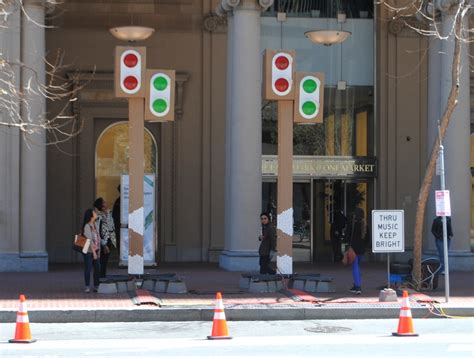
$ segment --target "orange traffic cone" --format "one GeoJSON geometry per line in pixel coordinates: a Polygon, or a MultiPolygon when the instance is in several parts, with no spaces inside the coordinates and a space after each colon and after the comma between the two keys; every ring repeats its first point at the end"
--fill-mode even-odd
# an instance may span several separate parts
{"type": "Polygon", "coordinates": [[[399,323],[397,332],[391,333],[395,336],[418,336],[418,334],[414,333],[413,323],[409,301],[408,293],[405,289],[403,292],[402,305],[399,318],[399,323]]]}
{"type": "Polygon", "coordinates": [[[212,331],[211,335],[206,337],[209,339],[231,339],[232,337],[228,335],[228,330],[225,315],[223,302],[221,293],[217,291],[216,298],[216,306],[214,311],[214,315],[212,331]]]}
{"type": "Polygon", "coordinates": [[[17,313],[16,325],[15,338],[8,341],[11,343],[31,343],[36,342],[36,339],[32,339],[29,324],[29,320],[27,311],[26,306],[26,299],[24,295],[19,296],[20,301],[20,305],[19,310],[17,313]]]}

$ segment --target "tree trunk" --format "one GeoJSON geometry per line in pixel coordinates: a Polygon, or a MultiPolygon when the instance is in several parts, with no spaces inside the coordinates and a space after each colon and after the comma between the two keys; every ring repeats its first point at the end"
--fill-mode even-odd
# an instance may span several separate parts
{"type": "Polygon", "coordinates": [[[417,204],[416,219],[414,235],[414,254],[413,279],[416,289],[419,289],[422,281],[421,272],[422,241],[423,225],[424,221],[426,204],[433,179],[436,163],[439,154],[440,138],[441,142],[445,136],[446,130],[450,122],[452,114],[458,102],[460,67],[460,61],[462,38],[461,32],[463,17],[458,13],[455,20],[454,37],[455,44],[454,49],[452,69],[452,86],[440,125],[440,131],[439,135],[434,142],[431,152],[430,158],[420,190],[417,204]]]}

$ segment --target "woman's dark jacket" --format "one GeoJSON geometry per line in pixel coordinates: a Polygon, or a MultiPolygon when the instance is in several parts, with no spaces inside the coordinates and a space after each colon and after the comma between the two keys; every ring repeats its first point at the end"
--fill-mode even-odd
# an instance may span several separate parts
{"type": "Polygon", "coordinates": [[[364,218],[359,215],[353,214],[348,224],[347,231],[347,241],[356,253],[358,255],[363,255],[365,251],[366,245],[366,224],[364,218]]]}
{"type": "MultiPolygon", "coordinates": [[[[443,228],[442,217],[438,216],[433,220],[431,231],[435,238],[439,240],[443,240],[443,228]]],[[[446,217],[447,225],[447,235],[450,239],[453,235],[452,226],[450,217],[446,217]]]]}
{"type": "Polygon", "coordinates": [[[270,224],[266,224],[268,225],[262,225],[262,235],[263,237],[260,244],[259,251],[259,255],[262,256],[269,256],[271,250],[276,250],[276,232],[274,226],[270,224]]]}

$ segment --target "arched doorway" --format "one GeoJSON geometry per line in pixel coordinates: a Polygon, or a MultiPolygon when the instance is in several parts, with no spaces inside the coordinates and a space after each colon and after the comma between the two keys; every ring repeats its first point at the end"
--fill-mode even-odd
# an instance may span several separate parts
{"type": "MultiPolygon", "coordinates": [[[[112,211],[113,209],[117,235],[119,242],[118,247],[122,247],[122,251],[120,255],[121,262],[127,257],[128,250],[123,250],[123,246],[120,243],[122,237],[128,238],[128,233],[122,222],[121,230],[117,230],[120,225],[120,186],[122,175],[128,175],[129,145],[129,138],[128,133],[129,129],[128,122],[117,122],[104,129],[97,140],[95,154],[95,189],[96,197],[103,197],[112,211]]],[[[144,257],[146,262],[154,261],[154,257],[157,245],[156,238],[157,217],[156,212],[157,211],[156,202],[157,192],[155,186],[157,175],[157,146],[153,136],[148,129],[145,129],[144,140],[144,145],[145,173],[152,188],[153,197],[150,202],[151,206],[148,216],[145,221],[145,242],[146,250],[149,254],[144,257]]]]}

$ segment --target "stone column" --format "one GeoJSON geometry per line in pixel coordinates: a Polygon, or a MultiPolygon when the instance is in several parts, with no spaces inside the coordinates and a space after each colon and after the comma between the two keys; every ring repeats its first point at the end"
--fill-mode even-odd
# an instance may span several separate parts
{"type": "MultiPolygon", "coordinates": [[[[37,128],[35,134],[23,134],[21,138],[20,158],[20,255],[24,271],[48,271],[48,257],[46,251],[46,138],[45,130],[37,128]]],[[[45,52],[44,1],[38,0],[27,0],[23,2],[24,10],[22,14],[22,48],[21,56],[24,66],[21,71],[22,77],[22,87],[25,98],[21,107],[23,121],[35,124],[42,122],[46,112],[46,100],[43,95],[38,93],[38,87],[45,82],[45,66],[44,62],[45,52]]]]}
{"type": "MultiPolygon", "coordinates": [[[[440,54],[441,48],[441,41],[436,38],[429,38],[428,83],[428,107],[427,130],[427,152],[426,157],[429,161],[433,144],[438,136],[438,131],[437,124],[442,115],[440,106],[441,84],[441,58],[440,54]]],[[[434,192],[440,188],[439,176],[434,176],[425,212],[424,231],[423,249],[427,248],[431,251],[437,252],[434,239],[431,233],[431,225],[436,211],[434,197],[434,192]]]]}
{"type": "Polygon", "coordinates": [[[261,189],[262,185],[261,172],[261,108],[262,60],[260,45],[260,15],[261,11],[271,5],[273,1],[239,0],[223,0],[219,6],[217,13],[233,11],[233,18],[231,22],[228,53],[233,57],[228,59],[228,79],[227,92],[226,149],[226,185],[225,222],[226,231],[225,248],[220,257],[220,266],[228,270],[236,271],[245,270],[254,270],[258,268],[258,254],[259,216],[261,209],[261,189]]]}
{"type": "MultiPolygon", "coordinates": [[[[462,44],[461,56],[460,90],[459,92],[458,103],[454,112],[444,140],[445,167],[446,189],[450,191],[451,202],[452,220],[454,239],[451,243],[450,252],[450,269],[463,269],[473,260],[470,251],[471,207],[470,141],[470,77],[469,70],[468,45],[462,44]]],[[[437,109],[439,117],[443,115],[452,84],[452,77],[451,73],[454,49],[454,39],[452,34],[449,39],[440,41],[440,50],[437,54],[431,51],[429,61],[440,62],[438,75],[435,71],[430,71],[430,89],[433,84],[433,89],[439,88],[439,97],[435,94],[430,95],[429,107],[433,107],[433,114],[437,109]],[[440,59],[432,59],[431,57],[438,55],[440,59]]],[[[442,35],[450,33],[453,25],[454,17],[450,10],[442,11],[442,35]]],[[[429,126],[428,134],[436,131],[431,127],[436,126],[436,120],[430,117],[429,126]]],[[[440,185],[439,176],[433,180],[433,188],[439,189],[440,185]]],[[[431,207],[435,208],[433,195],[431,199],[431,207]]],[[[436,213],[427,211],[427,215],[436,213]]],[[[430,235],[430,241],[434,239],[430,235]]],[[[429,142],[430,147],[433,141],[429,142]]]]}
{"type": "MultiPolygon", "coordinates": [[[[0,255],[0,272],[19,271],[21,266],[19,255],[19,151],[19,127],[8,127],[0,124],[0,255]]],[[[14,92],[19,92],[20,71],[17,65],[7,66],[0,65],[0,90],[5,91],[1,96],[3,101],[0,105],[0,122],[18,122],[19,102],[14,92]]],[[[0,18],[0,48],[1,58],[7,60],[13,64],[18,64],[20,57],[20,12],[14,8],[14,4],[4,5],[7,11],[12,13],[8,16],[0,18]]]]}

